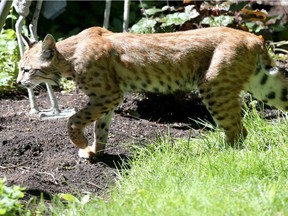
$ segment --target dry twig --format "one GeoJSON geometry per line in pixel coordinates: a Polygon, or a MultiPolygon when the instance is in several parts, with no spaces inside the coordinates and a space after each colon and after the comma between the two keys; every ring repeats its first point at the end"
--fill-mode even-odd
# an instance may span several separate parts
{"type": "Polygon", "coordinates": [[[31,161],[32,160],[28,160],[26,161],[25,161],[15,165],[5,166],[1,166],[0,164],[0,169],[10,169],[20,167],[31,161]]]}

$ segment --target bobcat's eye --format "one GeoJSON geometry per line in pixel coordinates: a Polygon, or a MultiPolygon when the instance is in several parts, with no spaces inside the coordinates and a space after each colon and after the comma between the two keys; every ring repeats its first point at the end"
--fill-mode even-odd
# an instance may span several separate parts
{"type": "Polygon", "coordinates": [[[24,68],[22,68],[23,73],[29,73],[30,71],[30,69],[24,68]]]}

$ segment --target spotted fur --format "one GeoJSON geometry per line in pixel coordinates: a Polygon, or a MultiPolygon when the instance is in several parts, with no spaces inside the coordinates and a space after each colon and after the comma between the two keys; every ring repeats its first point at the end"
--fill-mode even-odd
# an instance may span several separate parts
{"type": "Polygon", "coordinates": [[[157,92],[166,93],[178,90],[190,91],[195,88],[199,90],[204,102],[215,120],[225,131],[227,141],[232,145],[246,137],[247,132],[242,122],[239,94],[241,90],[250,91],[255,97],[283,110],[288,110],[288,89],[287,80],[279,68],[275,67],[262,42],[257,36],[246,32],[223,27],[208,28],[175,33],[153,34],[142,35],[127,33],[113,33],[97,26],[85,30],[78,34],[56,43],[52,35],[47,35],[43,42],[31,44],[19,63],[20,70],[17,81],[27,86],[32,86],[44,82],[57,84],[60,76],[71,77],[83,92],[89,96],[89,101],[87,105],[68,120],[68,130],[71,141],[80,149],[79,153],[81,157],[89,158],[103,154],[114,109],[123,99],[124,92],[157,92]],[[95,137],[93,145],[89,147],[88,142],[83,133],[83,129],[95,121],[95,137]]]}

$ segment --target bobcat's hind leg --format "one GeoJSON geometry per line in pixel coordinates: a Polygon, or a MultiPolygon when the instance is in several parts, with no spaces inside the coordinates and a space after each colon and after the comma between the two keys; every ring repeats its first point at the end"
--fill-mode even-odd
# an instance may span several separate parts
{"type": "Polygon", "coordinates": [[[247,135],[247,131],[242,122],[241,107],[238,94],[228,89],[227,90],[221,89],[221,91],[217,91],[217,89],[213,89],[213,92],[206,91],[203,87],[201,93],[204,102],[216,123],[222,128],[224,129],[225,134],[227,143],[233,147],[236,147],[242,144],[247,135]]]}

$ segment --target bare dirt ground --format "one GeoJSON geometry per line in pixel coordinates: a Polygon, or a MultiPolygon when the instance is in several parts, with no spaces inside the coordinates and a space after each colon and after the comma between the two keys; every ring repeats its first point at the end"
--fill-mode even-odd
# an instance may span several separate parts
{"type": "MultiPolygon", "coordinates": [[[[174,97],[171,104],[171,96],[164,96],[158,100],[153,99],[153,96],[139,100],[139,95],[127,95],[124,102],[116,111],[114,115],[105,156],[92,164],[86,162],[78,157],[78,149],[71,144],[68,137],[66,124],[67,118],[51,120],[41,120],[37,117],[28,116],[29,104],[27,97],[18,97],[18,99],[0,99],[0,178],[6,178],[9,185],[19,185],[25,187],[27,197],[44,195],[44,198],[49,199],[56,193],[70,193],[74,194],[87,192],[99,194],[103,193],[117,178],[118,169],[132,157],[129,148],[133,145],[144,146],[152,143],[157,136],[163,136],[170,133],[172,137],[180,137],[197,136],[197,130],[193,130],[192,135],[187,128],[193,127],[197,129],[197,125],[187,118],[212,120],[210,116],[198,99],[187,98],[184,102],[180,102],[174,97]]],[[[80,93],[63,94],[58,92],[57,96],[61,109],[74,108],[80,109],[88,102],[86,96],[80,93]]],[[[50,107],[46,92],[41,92],[37,97],[37,101],[41,109],[50,107]]],[[[93,138],[93,126],[87,128],[85,132],[91,144],[93,138]]]]}

